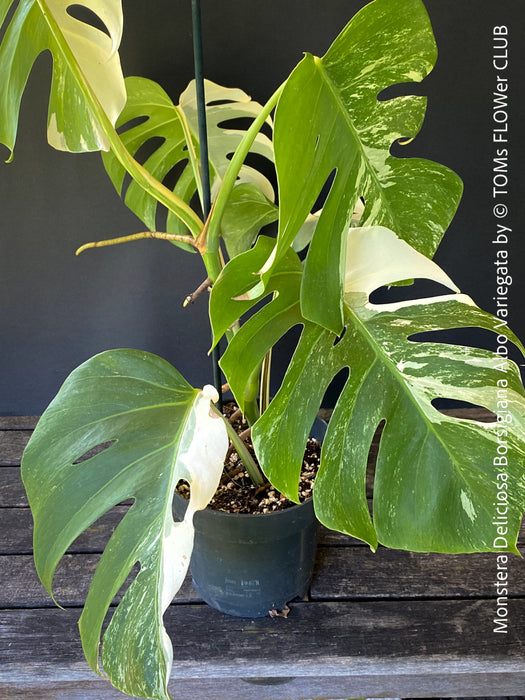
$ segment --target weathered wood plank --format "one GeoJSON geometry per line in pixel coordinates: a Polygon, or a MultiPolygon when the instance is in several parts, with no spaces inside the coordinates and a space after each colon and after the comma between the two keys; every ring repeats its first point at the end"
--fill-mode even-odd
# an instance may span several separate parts
{"type": "Polygon", "coordinates": [[[0,430],[33,430],[36,426],[40,416],[0,416],[0,430]]]}
{"type": "MultiPolygon", "coordinates": [[[[525,663],[517,630],[525,629],[525,601],[510,601],[508,634],[493,634],[493,611],[487,601],[398,602],[294,604],[288,620],[266,618],[255,620],[229,618],[206,606],[184,605],[171,607],[164,618],[174,646],[174,663],[170,686],[177,700],[229,700],[233,698],[275,700],[311,697],[395,697],[517,695],[525,688],[525,663]]],[[[111,697],[104,682],[96,679],[83,661],[76,626],[79,611],[37,610],[0,611],[0,652],[3,661],[0,673],[5,690],[26,689],[25,698],[70,698],[76,696],[54,693],[55,687],[65,694],[68,682],[78,689],[80,684],[100,684],[100,698],[111,697]]]]}
{"type": "MultiPolygon", "coordinates": [[[[33,523],[30,508],[2,508],[0,512],[0,554],[23,554],[32,552],[32,535],[33,523]]],[[[109,538],[120,521],[127,511],[129,506],[116,506],[105,514],[76,539],[68,551],[73,552],[102,552],[109,538]]]]}
{"type": "MultiPolygon", "coordinates": [[[[496,597],[498,568],[495,553],[458,555],[426,554],[379,548],[375,554],[366,547],[340,548],[320,547],[317,553],[316,566],[310,592],[311,600],[410,598],[441,598],[496,597]]],[[[507,571],[509,595],[525,597],[525,560],[515,555],[508,555],[507,571]]]]}
{"type": "Polygon", "coordinates": [[[27,499],[21,478],[19,465],[14,467],[0,467],[0,508],[7,507],[21,507],[29,505],[27,499]]]}
{"type": "MultiPolygon", "coordinates": [[[[493,554],[458,555],[422,554],[381,549],[375,555],[363,547],[348,548],[319,548],[309,599],[313,601],[339,600],[434,599],[496,598],[497,564],[493,554]]],[[[31,554],[0,556],[0,608],[19,607],[44,607],[53,604],[37,578],[31,554]]],[[[81,605],[85,597],[100,554],[96,553],[66,554],[57,571],[55,582],[55,594],[59,603],[65,606],[81,605]]],[[[525,597],[525,561],[516,557],[508,558],[508,595],[525,597]]],[[[177,599],[193,601],[198,599],[189,582],[177,599]]]]}
{"type": "MultiPolygon", "coordinates": [[[[217,678],[182,679],[171,683],[170,689],[173,700],[232,700],[232,698],[246,700],[291,700],[292,697],[304,700],[311,697],[316,690],[313,700],[328,699],[325,693],[327,684],[325,678],[296,678],[281,685],[280,679],[235,679],[217,678]],[[293,689],[294,695],[289,695],[293,689]]],[[[45,684],[18,689],[10,685],[5,687],[5,695],[0,680],[0,700],[124,700],[125,696],[100,678],[93,681],[53,684],[51,689],[47,681],[40,681],[45,684]]],[[[392,696],[393,693],[383,692],[384,680],[371,676],[364,685],[357,685],[358,681],[331,679],[330,686],[333,690],[329,698],[340,698],[372,696],[379,697],[392,696]]],[[[479,693],[488,691],[499,692],[498,682],[494,675],[484,674],[481,680],[473,679],[469,687],[472,700],[522,700],[523,696],[479,696],[479,693]]],[[[457,674],[451,674],[446,679],[440,678],[437,687],[442,687],[444,693],[449,688],[457,688],[458,678],[457,674]]],[[[418,694],[418,680],[405,677],[405,681],[413,686],[418,700],[423,700],[418,694]]],[[[449,697],[440,700],[466,700],[466,698],[449,697]]],[[[404,698],[414,697],[405,692],[404,698]]],[[[460,681],[465,684],[464,677],[460,681]]]]}
{"type": "MultiPolygon", "coordinates": [[[[53,607],[54,603],[40,582],[37,575],[31,555],[0,556],[0,609],[53,607]]],[[[64,607],[79,607],[83,605],[94,573],[100,557],[100,553],[88,553],[84,554],[65,554],[56,571],[53,589],[56,601],[64,607]]],[[[176,602],[194,602],[200,600],[193,588],[189,575],[176,597],[176,602]]],[[[121,600],[124,591],[137,573],[133,571],[115,599],[115,603],[121,600]]]]}
{"type": "MultiPolygon", "coordinates": [[[[0,554],[23,554],[32,552],[32,538],[33,520],[29,508],[0,508],[0,554]]],[[[125,514],[129,506],[125,505],[115,506],[86,530],[70,547],[69,552],[101,552],[115,528],[125,514]]],[[[359,545],[367,547],[362,542],[343,534],[330,531],[320,526],[319,541],[321,545],[355,546],[359,545]]],[[[2,492],[2,485],[0,481],[0,495],[2,492]]]]}
{"type": "MultiPolygon", "coordinates": [[[[0,466],[0,508],[15,507],[27,507],[28,503],[27,498],[21,477],[20,466],[0,466]]],[[[130,500],[123,502],[129,505],[132,501],[130,500]]]]}
{"type": "Polygon", "coordinates": [[[20,464],[23,451],[32,433],[32,430],[2,430],[0,433],[0,466],[19,466],[20,464]]]}

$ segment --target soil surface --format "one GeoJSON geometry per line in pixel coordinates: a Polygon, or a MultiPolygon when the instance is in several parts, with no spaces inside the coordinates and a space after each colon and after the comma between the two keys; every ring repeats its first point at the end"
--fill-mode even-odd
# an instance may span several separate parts
{"type": "MultiPolygon", "coordinates": [[[[255,486],[251,481],[245,469],[241,459],[231,444],[225,462],[225,466],[221,481],[214,497],[208,507],[217,510],[235,513],[262,514],[284,509],[296,505],[266,482],[261,486],[255,486]]],[[[311,497],[313,484],[320,462],[321,444],[313,438],[309,438],[306,447],[299,487],[299,496],[301,503],[311,497]]],[[[236,404],[229,403],[224,406],[224,413],[238,434],[242,435],[245,443],[253,457],[254,452],[247,424],[236,404]]],[[[179,482],[177,490],[184,498],[189,498],[189,485],[185,482],[179,482]]]]}

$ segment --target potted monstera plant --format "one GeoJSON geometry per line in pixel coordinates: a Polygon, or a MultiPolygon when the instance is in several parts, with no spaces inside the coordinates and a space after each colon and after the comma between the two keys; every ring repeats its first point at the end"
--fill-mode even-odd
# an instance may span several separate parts
{"type": "MultiPolygon", "coordinates": [[[[423,80],[436,60],[436,46],[422,0],[373,0],[351,20],[321,59],[307,54],[265,106],[256,105],[244,92],[206,83],[209,149],[206,168],[198,163],[205,144],[198,138],[196,87],[192,84],[176,104],[153,81],[123,77],[117,52],[123,23],[119,0],[92,0],[81,5],[99,16],[107,32],[71,15],[65,0],[4,2],[2,18],[13,11],[0,48],[0,141],[14,150],[20,101],[33,60],[45,49],[53,55],[53,78],[49,103],[48,140],[53,147],[70,151],[103,150],[106,170],[120,193],[128,174],[132,178],[124,200],[150,230],[142,235],[163,238],[200,253],[212,288],[209,306],[215,345],[224,335],[229,343],[220,364],[238,405],[249,421],[257,462],[271,484],[295,503],[305,443],[327,386],[344,367],[350,370],[326,432],[314,494],[315,515],[327,526],[359,537],[375,549],[379,544],[418,551],[460,552],[491,551],[494,545],[493,494],[504,494],[508,520],[507,549],[514,552],[525,499],[524,391],[517,365],[486,350],[439,342],[425,333],[465,327],[495,328],[495,319],[464,295],[431,259],[458,205],[462,187],[459,178],[445,167],[425,160],[396,158],[390,152],[392,142],[414,138],[423,122],[425,99],[409,95],[379,102],[378,94],[389,85],[423,80]],[[302,331],[279,390],[270,402],[266,389],[268,356],[275,343],[294,325],[302,331]],[[419,278],[430,279],[449,289],[442,295],[387,303],[370,301],[373,290],[419,278]],[[494,420],[487,423],[442,414],[434,404],[440,398],[464,401],[493,411],[494,420]],[[382,423],[371,517],[365,490],[367,459],[373,435],[382,423]],[[276,164],[279,203],[268,180],[244,162],[251,151],[276,164]],[[203,193],[203,174],[211,174],[213,203],[210,214],[190,205],[203,193]],[[134,155],[151,137],[161,137],[143,166],[134,155]],[[250,116],[251,126],[243,131],[222,128],[223,120],[250,116]],[[164,176],[179,162],[181,174],[173,190],[163,185],[164,176]],[[168,209],[166,232],[154,230],[158,207],[168,209]],[[262,225],[278,221],[276,238],[259,234],[262,225]],[[262,128],[272,125],[272,139],[262,128]]],[[[125,693],[166,700],[172,653],[162,616],[184,578],[193,545],[193,515],[207,506],[218,483],[228,447],[229,423],[215,406],[215,388],[194,389],[170,364],[146,352],[116,349],[93,357],[71,374],[41,418],[23,457],[23,476],[35,522],[35,561],[39,576],[50,593],[56,564],[76,537],[115,504],[130,498],[134,502],[112,535],[96,571],[79,625],[87,662],[125,693]],[[190,484],[190,500],[182,522],[174,522],[172,504],[175,487],[182,478],[190,484]],[[141,566],[104,632],[101,662],[99,656],[103,622],[113,598],[137,563],[141,566]],[[89,458],[80,459],[100,444],[106,448],[89,458]]],[[[524,350],[518,339],[505,327],[506,338],[524,350]]],[[[259,466],[246,454],[256,480],[259,466]]],[[[242,454],[242,439],[231,436],[242,454]]]]}

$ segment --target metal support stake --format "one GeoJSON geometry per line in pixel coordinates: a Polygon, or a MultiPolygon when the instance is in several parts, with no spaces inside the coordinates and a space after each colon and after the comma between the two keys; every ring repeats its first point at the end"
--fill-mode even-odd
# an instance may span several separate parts
{"type": "MultiPolygon", "coordinates": [[[[204,85],[201,15],[200,0],[192,0],[192,13],[194,60],[198,116],[202,194],[203,219],[207,221],[211,208],[211,194],[209,168],[208,146],[206,116],[206,109],[204,85]]],[[[219,396],[218,408],[223,411],[221,371],[219,366],[220,352],[219,343],[212,352],[214,384],[219,396]]]]}

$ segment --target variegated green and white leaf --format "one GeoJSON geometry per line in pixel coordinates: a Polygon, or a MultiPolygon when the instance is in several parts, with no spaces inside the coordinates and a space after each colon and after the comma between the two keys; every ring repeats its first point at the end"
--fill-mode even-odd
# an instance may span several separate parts
{"type": "MultiPolygon", "coordinates": [[[[123,128],[137,118],[142,120],[121,134],[123,143],[133,155],[153,138],[161,139],[144,163],[145,168],[161,183],[177,165],[181,170],[173,191],[189,204],[200,189],[198,129],[195,88],[195,81],[191,81],[176,105],[158,84],[144,78],[132,77],[125,80],[129,99],[116,125],[123,128]]],[[[262,107],[241,90],[222,87],[210,81],[205,81],[206,111],[208,128],[210,173],[214,192],[218,189],[229,162],[229,158],[244,135],[244,131],[223,126],[223,122],[244,118],[254,119],[259,113],[262,107]]],[[[157,201],[145,192],[138,183],[132,182],[126,191],[125,203],[152,230],[156,229],[157,201]]],[[[239,174],[239,183],[249,183],[272,203],[275,193],[266,177],[253,168],[244,164],[239,174]]],[[[122,194],[125,170],[113,153],[104,154],[104,164],[118,192],[122,194]]],[[[260,132],[250,150],[273,161],[273,147],[270,139],[260,132]]],[[[185,233],[184,226],[173,214],[168,213],[167,230],[172,233],[185,233]]],[[[254,210],[240,236],[257,225],[260,212],[254,210]]]]}
{"type": "Polygon", "coordinates": [[[194,390],[170,364],[153,355],[133,350],[114,350],[95,356],[74,371],[43,415],[25,451],[22,464],[22,475],[35,521],[34,542],[36,570],[50,594],[54,573],[60,558],[77,536],[115,505],[129,498],[134,502],[113,533],[100,560],[79,622],[85,656],[93,669],[99,671],[99,649],[102,626],[111,602],[136,564],[141,566],[112,616],[103,637],[102,666],[116,687],[131,695],[162,700],[169,698],[167,687],[172,661],[172,648],[161,618],[185,577],[193,545],[193,513],[209,503],[219,482],[228,443],[224,422],[210,410],[210,402],[218,397],[212,387],[194,390]],[[173,489],[181,478],[190,482],[191,499],[183,522],[175,524],[172,514],[173,489]],[[106,442],[106,450],[79,462],[89,450],[106,442]]]}
{"type": "MultiPolygon", "coordinates": [[[[210,165],[213,169],[213,189],[216,190],[220,185],[229,164],[229,158],[234,152],[245,134],[244,130],[224,125],[233,120],[246,118],[255,119],[263,107],[243,91],[236,88],[226,88],[205,79],[205,93],[210,165]]],[[[197,139],[198,129],[197,102],[194,81],[192,81],[180,97],[180,107],[184,113],[194,138],[197,139]]],[[[274,194],[272,185],[260,172],[247,165],[243,165],[239,174],[239,182],[243,183],[252,182],[270,201],[274,202],[274,194]]],[[[250,149],[251,153],[259,154],[273,163],[274,157],[272,141],[263,133],[259,133],[250,149]]],[[[268,118],[267,123],[272,127],[272,120],[268,118]]]]}
{"type": "Polygon", "coordinates": [[[0,7],[0,17],[2,25],[11,6],[17,5],[0,47],[0,74],[4,77],[0,89],[0,139],[12,152],[15,144],[21,100],[29,74],[36,59],[44,51],[49,50],[53,57],[53,73],[48,114],[48,141],[56,149],[77,152],[109,149],[109,145],[105,130],[108,124],[113,125],[125,103],[126,97],[118,52],[122,31],[122,12],[120,0],[86,0],[77,4],[93,12],[102,20],[109,34],[73,17],[67,12],[72,3],[62,0],[4,0],[0,7]]]}
{"type": "Polygon", "coordinates": [[[413,138],[422,126],[426,103],[425,98],[411,95],[379,102],[377,94],[393,84],[420,81],[431,71],[436,58],[436,47],[429,20],[421,0],[373,0],[354,17],[322,58],[307,55],[288,79],[276,110],[274,140],[280,203],[280,223],[276,249],[263,269],[263,281],[267,280],[273,265],[289,248],[331,175],[333,180],[308,251],[302,288],[301,303],[304,316],[336,333],[342,332],[344,316],[342,291],[346,235],[354,206],[360,196],[366,204],[361,225],[385,225],[425,255],[432,256],[457,207],[462,191],[461,181],[452,171],[436,163],[416,158],[397,158],[390,154],[391,144],[404,137],[413,138]]]}
{"type": "MultiPolygon", "coordinates": [[[[295,500],[306,438],[328,385],[343,368],[351,371],[335,407],[323,445],[322,460],[314,495],[317,515],[326,526],[360,537],[375,548],[379,542],[392,547],[422,551],[487,551],[494,548],[494,501],[503,490],[508,499],[508,551],[516,551],[515,544],[525,505],[525,393],[517,366],[485,350],[415,338],[425,332],[473,327],[496,331],[498,320],[477,308],[469,297],[459,293],[382,305],[370,304],[369,295],[378,286],[409,278],[424,277],[457,289],[440,268],[383,227],[349,229],[347,245],[348,259],[344,334],[340,337],[303,318],[298,297],[301,273],[298,259],[294,270],[291,260],[285,264],[291,273],[278,275],[279,263],[272,273],[267,290],[256,299],[245,293],[264,253],[271,249],[270,240],[227,265],[211,295],[216,308],[224,298],[224,315],[216,325],[217,336],[236,319],[235,303],[243,314],[271,291],[271,301],[249,318],[234,337],[220,363],[237,400],[242,403],[242,388],[269,349],[294,325],[303,325],[302,335],[278,393],[251,431],[258,457],[271,484],[295,500]],[[508,424],[501,419],[486,423],[452,417],[437,410],[432,402],[440,398],[464,401],[500,413],[503,402],[512,420],[508,424]],[[368,454],[374,433],[384,420],[375,474],[373,520],[370,515],[365,491],[368,454]],[[494,460],[504,452],[506,464],[494,460]],[[370,257],[370,246],[381,254],[370,257]],[[499,490],[500,480],[507,480],[507,486],[499,490]]],[[[524,351],[518,340],[506,327],[504,334],[524,351]]]]}

